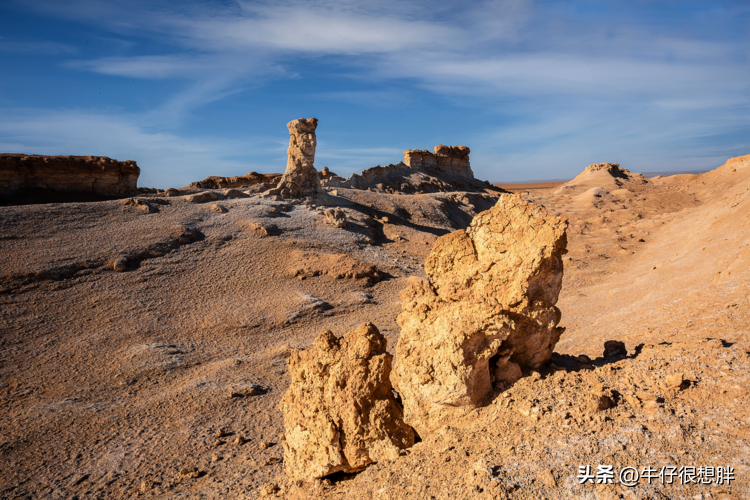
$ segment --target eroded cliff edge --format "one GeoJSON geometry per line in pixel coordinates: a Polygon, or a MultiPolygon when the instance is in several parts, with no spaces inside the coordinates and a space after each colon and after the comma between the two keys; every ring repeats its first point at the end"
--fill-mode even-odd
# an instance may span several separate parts
{"type": "Polygon", "coordinates": [[[136,193],[140,170],[135,161],[121,161],[99,156],[52,156],[5,153],[0,155],[0,204],[19,204],[61,201],[93,201],[127,196],[136,193]]]}

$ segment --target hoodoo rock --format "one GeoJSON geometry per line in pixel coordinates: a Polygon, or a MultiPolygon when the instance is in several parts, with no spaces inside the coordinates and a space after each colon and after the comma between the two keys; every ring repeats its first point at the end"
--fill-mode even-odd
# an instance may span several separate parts
{"type": "Polygon", "coordinates": [[[284,465],[287,475],[293,480],[313,480],[337,472],[356,472],[380,460],[397,458],[400,450],[412,446],[414,442],[414,431],[403,422],[401,410],[394,398],[389,377],[391,371],[392,355],[386,352],[386,340],[373,324],[366,323],[350,331],[342,338],[337,338],[331,331],[324,331],[316,339],[312,348],[304,351],[294,350],[287,361],[292,383],[280,402],[286,429],[283,442],[285,452],[284,465]]]}
{"type": "Polygon", "coordinates": [[[41,199],[52,196],[66,194],[73,197],[77,195],[87,198],[114,198],[128,196],[137,191],[137,179],[141,171],[134,161],[117,161],[107,157],[87,156],[54,156],[11,154],[0,154],[0,197],[11,199],[41,199]]]}
{"type": "Polygon", "coordinates": [[[320,185],[319,175],[313,164],[317,142],[315,133],[318,122],[317,118],[301,118],[287,123],[290,134],[287,167],[281,179],[275,189],[269,192],[284,197],[300,197],[317,195],[320,185]]]}
{"type": "Polygon", "coordinates": [[[503,194],[493,208],[477,215],[466,230],[460,230],[439,238],[425,264],[428,281],[420,280],[402,291],[403,309],[398,318],[402,331],[397,345],[393,382],[404,403],[404,418],[423,438],[440,426],[451,422],[479,406],[493,393],[493,388],[501,390],[520,378],[523,370],[534,369],[548,361],[563,329],[558,327],[561,312],[555,307],[562,284],[563,268],[562,255],[566,253],[566,221],[547,212],[543,207],[524,201],[516,195],[503,194]]]}
{"type": "Polygon", "coordinates": [[[404,151],[404,163],[409,167],[418,169],[425,168],[436,168],[445,172],[475,178],[471,169],[469,159],[470,149],[465,146],[454,146],[436,145],[433,154],[426,150],[413,149],[404,151]]]}

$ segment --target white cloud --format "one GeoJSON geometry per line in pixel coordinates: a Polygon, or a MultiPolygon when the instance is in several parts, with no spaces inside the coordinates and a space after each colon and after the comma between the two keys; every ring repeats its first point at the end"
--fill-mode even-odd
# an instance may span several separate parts
{"type": "Polygon", "coordinates": [[[197,57],[184,55],[153,55],[151,56],[121,57],[110,57],[84,61],[70,61],[63,63],[67,67],[86,70],[108,75],[152,79],[177,78],[194,78],[204,72],[214,71],[230,67],[227,62],[207,55],[197,57]]]}
{"type": "Polygon", "coordinates": [[[214,50],[262,49],[286,52],[353,55],[367,53],[392,52],[416,45],[436,44],[445,45],[451,39],[461,35],[460,31],[451,26],[425,22],[400,19],[394,16],[377,17],[351,12],[340,12],[328,9],[293,7],[280,7],[262,12],[258,18],[242,18],[186,19],[173,21],[178,30],[187,29],[192,37],[186,42],[194,46],[207,47],[214,50]]]}
{"type": "MultiPolygon", "coordinates": [[[[184,121],[191,111],[248,88],[295,77],[298,65],[341,68],[339,78],[351,83],[351,88],[327,91],[311,88],[308,95],[313,99],[377,106],[410,106],[410,96],[429,90],[471,115],[476,108],[493,111],[503,119],[469,143],[476,171],[493,180],[500,167],[531,169],[555,178],[558,171],[574,173],[595,160],[618,161],[617,154],[633,161],[648,158],[692,158],[693,163],[718,157],[700,138],[732,133],[745,126],[750,100],[746,40],[698,35],[662,19],[618,19],[615,24],[577,16],[570,6],[550,9],[549,4],[522,0],[504,0],[462,3],[384,1],[367,3],[354,0],[250,2],[242,0],[229,4],[144,2],[120,3],[91,0],[72,0],[64,5],[50,0],[30,0],[43,12],[103,25],[121,37],[153,40],[162,53],[67,62],[68,66],[107,75],[157,80],[180,79],[188,83],[138,119],[72,113],[66,127],[78,116],[106,152],[129,147],[174,166],[211,161],[228,151],[245,151],[242,146],[212,140],[190,140],[191,147],[203,146],[202,150],[185,152],[179,146],[185,139],[169,134],[150,133],[135,124],[172,125],[184,121]],[[363,82],[375,82],[390,90],[358,89],[363,82]],[[108,139],[93,129],[100,125],[109,132],[108,139]]],[[[319,158],[352,171],[390,161],[392,150],[398,160],[402,151],[387,147],[352,150],[328,148],[321,142],[319,158]]],[[[59,143],[91,144],[60,129],[47,130],[37,121],[21,141],[11,128],[3,132],[8,144],[32,144],[32,129],[59,143]]]]}

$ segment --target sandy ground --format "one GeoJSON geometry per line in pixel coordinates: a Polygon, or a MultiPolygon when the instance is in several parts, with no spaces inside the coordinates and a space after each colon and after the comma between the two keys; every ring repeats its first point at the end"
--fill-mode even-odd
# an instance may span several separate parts
{"type": "Polygon", "coordinates": [[[750,498],[750,415],[747,408],[750,361],[748,290],[750,247],[750,157],[744,157],[706,174],[653,178],[615,178],[605,172],[584,174],[561,186],[529,191],[528,198],[571,219],[561,302],[563,334],[549,367],[527,376],[463,420],[417,444],[396,461],[376,464],[359,474],[305,484],[287,483],[278,436],[285,430],[277,405],[288,384],[285,359],[291,348],[306,348],[322,328],[339,334],[370,320],[386,335],[391,352],[398,339],[399,292],[411,276],[423,276],[422,264],[437,236],[466,226],[473,216],[493,204],[491,196],[465,193],[394,195],[339,189],[333,200],[350,219],[343,230],[328,225],[315,207],[250,197],[218,201],[226,213],[181,198],[144,198],[150,209],[110,202],[0,207],[0,467],[0,498],[256,498],[267,494],[290,498],[750,498]],[[692,467],[733,467],[734,481],[703,476],[694,483],[663,479],[664,470],[692,467]],[[334,254],[345,254],[380,271],[381,280],[341,276],[334,254]],[[613,465],[613,484],[579,484],[579,466],[613,465]],[[661,469],[662,476],[624,487],[617,474],[625,467],[661,469]],[[624,341],[628,357],[606,359],[601,357],[605,340],[624,341]],[[610,409],[596,407],[604,394],[614,403],[610,409]],[[300,277],[301,262],[316,269],[300,277]]]}

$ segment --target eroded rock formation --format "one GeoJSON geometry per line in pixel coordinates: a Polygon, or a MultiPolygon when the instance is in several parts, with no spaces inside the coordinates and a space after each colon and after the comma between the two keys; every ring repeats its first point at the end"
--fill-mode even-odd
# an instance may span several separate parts
{"type": "Polygon", "coordinates": [[[466,192],[503,192],[505,191],[484,181],[462,174],[453,174],[434,168],[415,168],[407,166],[403,163],[374,167],[364,170],[359,174],[353,174],[347,179],[334,175],[321,176],[321,185],[331,188],[343,188],[367,190],[386,193],[399,193],[407,194],[465,191],[466,192]]]}
{"type": "Polygon", "coordinates": [[[368,190],[380,192],[409,194],[458,191],[481,192],[493,191],[505,192],[487,182],[475,179],[469,161],[470,148],[463,146],[451,146],[437,145],[432,153],[426,150],[415,149],[404,151],[404,161],[394,165],[378,166],[364,170],[359,174],[352,174],[347,180],[329,171],[320,176],[322,186],[330,188],[343,188],[368,190]]]}
{"type": "Polygon", "coordinates": [[[281,179],[275,189],[271,190],[271,194],[275,194],[284,197],[294,197],[313,196],[317,194],[320,186],[319,174],[313,165],[317,142],[315,133],[318,122],[317,118],[301,118],[287,123],[290,134],[287,167],[281,179]]]}
{"type": "Polygon", "coordinates": [[[392,357],[386,350],[386,340],[373,324],[366,323],[349,332],[342,338],[337,338],[331,331],[324,331],[316,339],[312,348],[305,351],[293,351],[288,360],[291,383],[280,404],[286,430],[283,444],[285,452],[284,467],[291,480],[310,480],[341,471],[354,473],[379,460],[397,458],[400,450],[413,446],[414,431],[403,422],[401,410],[394,400],[389,379],[392,357]]]}
{"type": "Polygon", "coordinates": [[[423,438],[437,428],[481,405],[493,392],[515,382],[525,369],[535,369],[548,360],[563,329],[557,327],[561,312],[555,307],[561,287],[563,271],[562,255],[566,252],[566,221],[547,212],[543,207],[526,202],[516,195],[502,194],[494,208],[476,215],[468,229],[454,232],[439,238],[425,264],[428,280],[419,280],[401,292],[404,307],[397,320],[403,331],[397,345],[393,382],[404,402],[404,418],[423,438]]]}
{"type": "Polygon", "coordinates": [[[588,173],[600,171],[605,171],[614,176],[622,174],[629,175],[630,171],[626,169],[621,169],[619,163],[598,163],[596,164],[592,164],[588,166],[584,169],[583,173],[588,173]]]}
{"type": "Polygon", "coordinates": [[[137,190],[137,179],[141,171],[134,161],[117,161],[107,157],[85,156],[54,156],[11,154],[0,154],[0,196],[7,198],[36,197],[41,198],[57,194],[70,194],[73,198],[77,195],[93,199],[122,197],[134,194],[137,190]]]}
{"type": "Polygon", "coordinates": [[[266,187],[272,187],[277,185],[283,174],[260,174],[256,172],[251,172],[243,176],[224,177],[216,176],[211,176],[201,181],[192,182],[189,186],[191,188],[213,189],[230,188],[243,188],[261,184],[269,185],[266,187]]]}
{"type": "Polygon", "coordinates": [[[470,149],[465,146],[454,146],[436,145],[432,154],[427,150],[423,150],[413,149],[404,151],[404,163],[411,168],[436,168],[448,173],[467,176],[474,179],[469,160],[470,149]]]}

